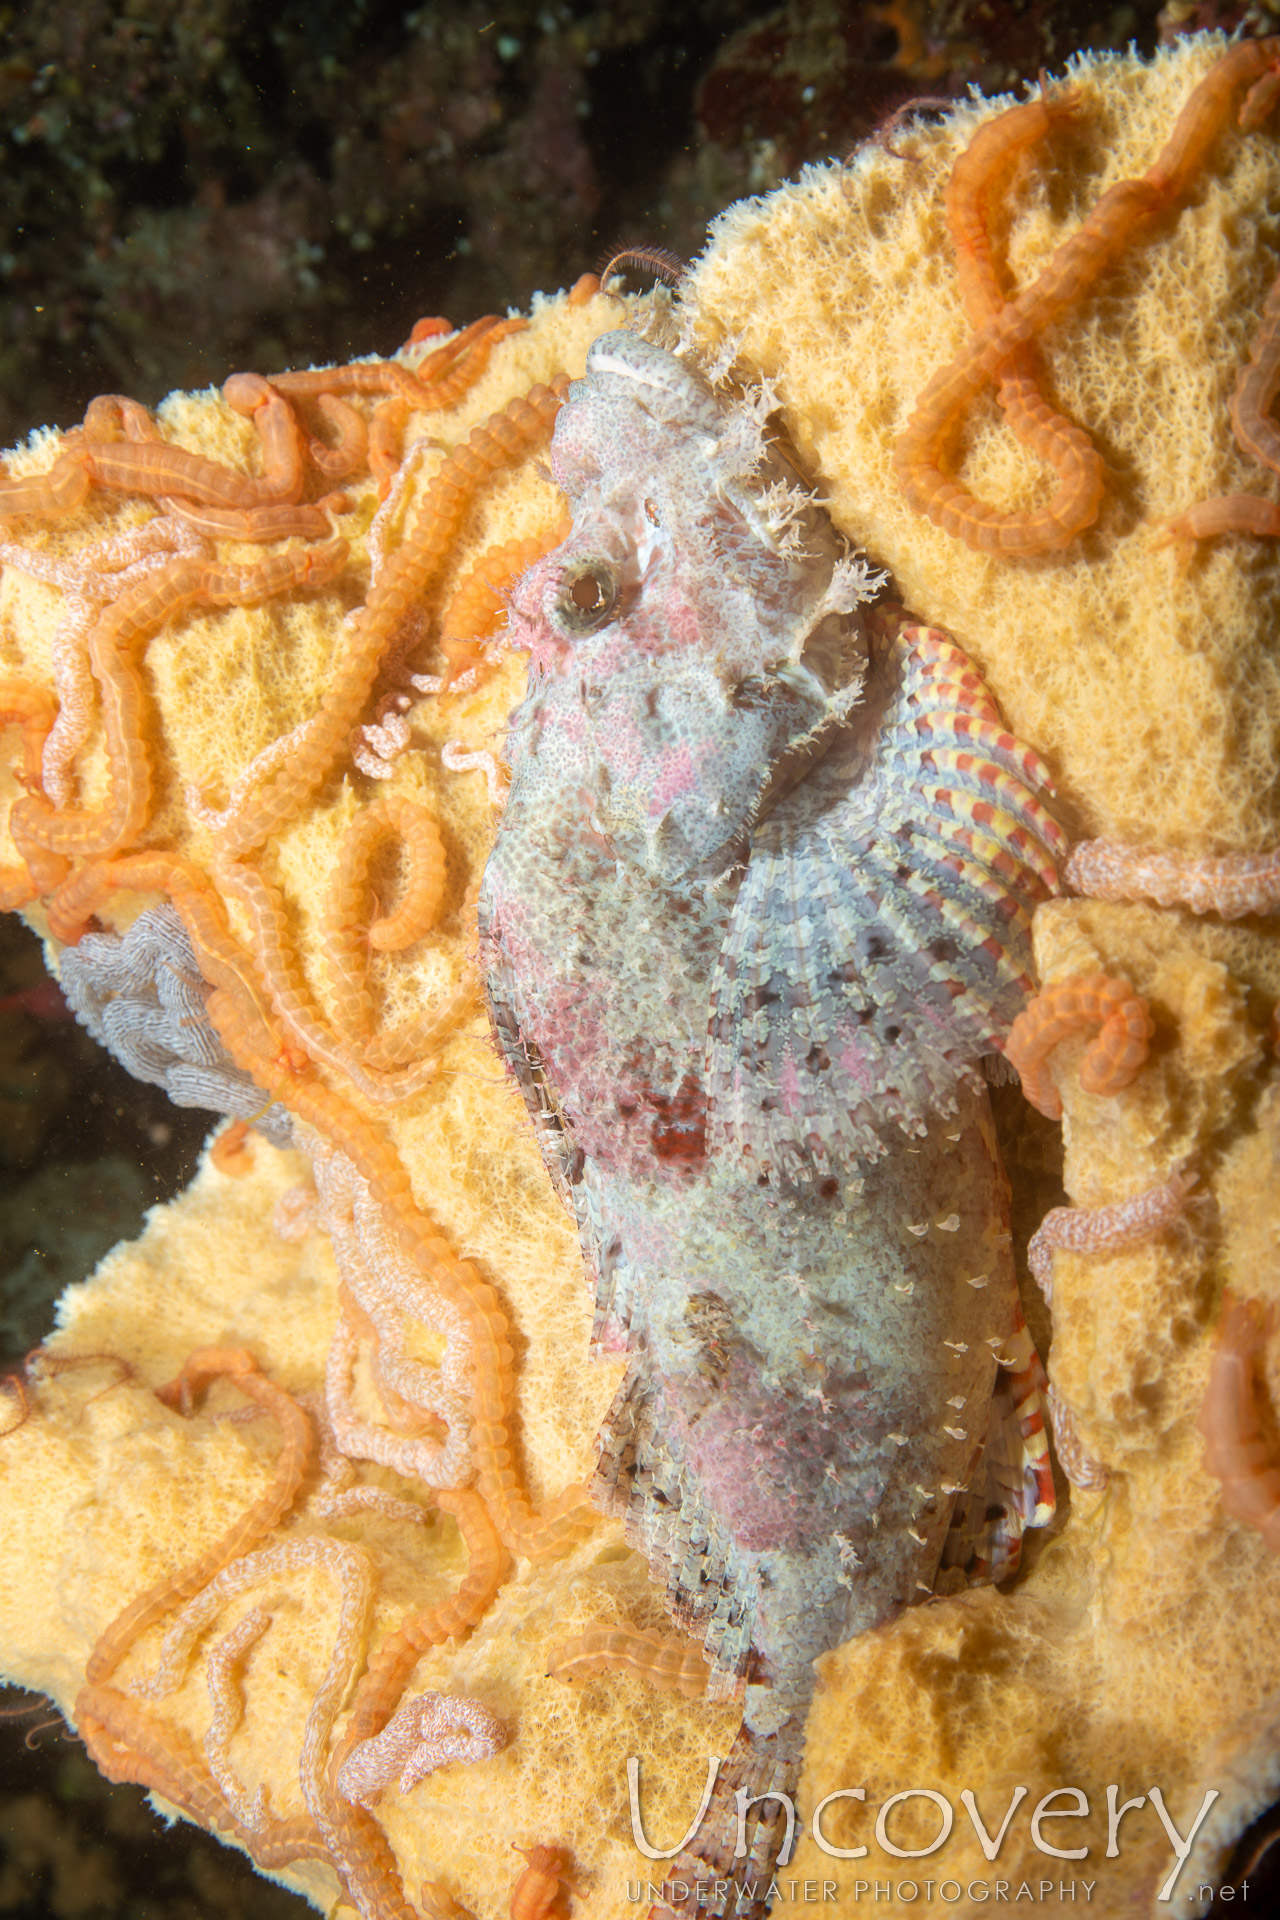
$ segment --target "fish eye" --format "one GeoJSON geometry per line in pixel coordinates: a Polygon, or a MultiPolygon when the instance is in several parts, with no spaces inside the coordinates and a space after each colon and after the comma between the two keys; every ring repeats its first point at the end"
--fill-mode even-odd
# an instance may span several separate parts
{"type": "Polygon", "coordinates": [[[619,589],[616,575],[609,563],[593,558],[585,558],[572,563],[564,570],[553,609],[553,622],[569,635],[584,636],[595,632],[608,621],[617,606],[619,589]]]}

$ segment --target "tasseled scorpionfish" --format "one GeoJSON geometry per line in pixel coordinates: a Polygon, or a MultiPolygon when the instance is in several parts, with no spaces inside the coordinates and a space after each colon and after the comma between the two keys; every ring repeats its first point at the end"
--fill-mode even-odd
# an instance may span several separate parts
{"type": "MultiPolygon", "coordinates": [[[[599,1438],[595,1496],[646,1555],[676,1621],[703,1642],[718,1693],[744,1692],[744,1725],[682,1871],[733,1873],[738,1791],[795,1790],[815,1656],[929,1594],[1011,1572],[1023,1528],[1047,1521],[1053,1500],[1037,1392],[1041,1374],[1019,1310],[1007,1201],[981,1073],[1030,991],[1029,909],[1053,887],[1061,834],[1036,797],[1047,771],[1007,730],[976,670],[944,633],[861,612],[876,589],[768,432],[770,395],[725,400],[686,362],[642,337],[618,331],[597,340],[556,424],[551,466],[575,513],[571,536],[516,588],[511,640],[531,650],[529,693],[510,721],[511,792],[480,895],[481,953],[498,1040],[532,1113],[552,1175],[574,1210],[597,1296],[596,1340],[631,1363],[599,1438]]],[[[782,1808],[772,1799],[749,1811],[750,1863],[777,1856],[782,1808]]]]}

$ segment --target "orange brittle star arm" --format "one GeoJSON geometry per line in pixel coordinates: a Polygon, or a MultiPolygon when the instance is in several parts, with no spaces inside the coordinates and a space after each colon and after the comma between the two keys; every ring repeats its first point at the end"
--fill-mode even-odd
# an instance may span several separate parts
{"type": "Polygon", "coordinates": [[[527,328],[528,322],[519,317],[504,321],[492,315],[476,320],[412,369],[397,361],[365,361],[337,367],[283,373],[270,376],[270,385],[282,394],[317,398],[323,394],[357,393],[390,395],[407,403],[411,411],[442,411],[451,409],[480,378],[497,343],[510,334],[527,328]]]}
{"type": "Polygon", "coordinates": [[[339,1040],[319,1013],[290,937],[284,894],[254,868],[220,855],[215,866],[219,886],[243,905],[251,921],[256,964],[279,1023],[306,1054],[345,1076],[364,1097],[379,1103],[396,1103],[412,1098],[434,1074],[437,1062],[429,1055],[453,1029],[473,994],[468,980],[435,1012],[407,1022],[391,1036],[398,1044],[388,1051],[375,1036],[362,1050],[339,1040]],[[401,1065],[405,1056],[413,1060],[412,1066],[401,1065]]]}
{"type": "Polygon", "coordinates": [[[322,393],[316,397],[317,408],[336,437],[332,445],[311,436],[308,440],[308,452],[313,465],[327,478],[338,480],[361,470],[366,464],[368,437],[367,425],[362,414],[334,394],[322,393]]]}
{"type": "Polygon", "coordinates": [[[655,1689],[674,1691],[689,1699],[703,1698],[711,1670],[700,1645],[684,1636],[659,1633],[622,1623],[608,1624],[591,1624],[571,1639],[556,1646],[548,1657],[547,1676],[571,1682],[607,1671],[617,1671],[640,1678],[655,1689]]]}
{"type": "Polygon", "coordinates": [[[314,1775],[310,1798],[317,1801],[332,1837],[335,1862],[349,1879],[374,1896],[379,1920],[416,1920],[406,1900],[395,1857],[377,1822],[360,1803],[349,1801],[335,1784],[344,1762],[355,1747],[380,1733],[398,1708],[413,1669],[425,1652],[451,1638],[463,1636],[487,1611],[508,1569],[507,1555],[482,1498],[473,1491],[460,1489],[436,1494],[437,1505],[454,1515],[470,1556],[467,1574],[452,1599],[406,1617],[369,1659],[359,1683],[347,1723],[327,1762],[320,1751],[308,1770],[314,1775]]]}
{"type": "Polygon", "coordinates": [[[491,475],[515,463],[548,439],[568,381],[536,387],[473,429],[466,441],[445,460],[423,498],[402,544],[387,560],[353,629],[351,644],[339,662],[301,750],[288,764],[275,770],[227,826],[223,842],[231,855],[249,852],[294,817],[327,774],[345,744],[368,697],[384,655],[410,610],[422,601],[427,587],[444,565],[479,486],[491,475]]]}
{"type": "Polygon", "coordinates": [[[324,585],[340,573],[349,553],[345,541],[332,541],[323,546],[289,550],[250,567],[183,557],[148,575],[103,612],[89,633],[90,662],[101,689],[108,758],[108,796],[101,809],[59,811],[40,793],[28,795],[13,808],[11,834],[25,859],[29,848],[43,848],[75,858],[95,858],[121,851],[137,839],[150,819],[152,778],[145,728],[145,701],[142,679],[134,657],[137,646],[167,620],[197,605],[223,606],[249,604],[299,587],[324,585]]]}
{"type": "MultiPolygon", "coordinates": [[[[1280,274],[1268,294],[1248,365],[1240,373],[1229,409],[1237,445],[1273,471],[1280,474],[1280,430],[1270,413],[1280,382],[1280,274]]],[[[1159,543],[1184,542],[1234,532],[1261,537],[1280,537],[1280,503],[1256,494],[1231,494],[1201,501],[1164,523],[1159,543]]]]}
{"type": "Polygon", "coordinates": [[[1280,1460],[1262,1425],[1258,1392],[1258,1362],[1275,1322],[1275,1306],[1265,1311],[1257,1299],[1240,1301],[1227,1290],[1198,1426],[1205,1441],[1204,1469],[1222,1483],[1222,1503],[1226,1513],[1258,1529],[1271,1552],[1280,1552],[1280,1460]]]}
{"type": "MultiPolygon", "coordinates": [[[[344,838],[326,916],[327,960],[333,992],[335,1025],[348,1044],[365,1050],[373,1039],[374,1003],[369,981],[369,950],[397,952],[413,944],[434,926],[444,894],[445,876],[444,848],[435,821],[424,807],[404,797],[378,800],[357,814],[344,838]],[[407,885],[395,912],[369,919],[368,869],[378,843],[393,833],[401,837],[410,861],[407,885]]],[[[407,1022],[414,1031],[397,1044],[388,1034],[378,1059],[393,1057],[404,1045],[406,1058],[432,1042],[427,1037],[441,1027],[441,1016],[407,1022]]],[[[456,1024],[458,995],[451,996],[449,1025],[456,1024]]],[[[469,983],[460,1004],[469,1004],[474,996],[469,983]]]]}
{"type": "Polygon", "coordinates": [[[442,1603],[407,1616],[370,1657],[356,1693],[348,1723],[333,1757],[332,1772],[334,1776],[353,1747],[381,1732],[398,1707],[416,1664],[429,1650],[452,1638],[462,1638],[485,1616],[509,1569],[509,1558],[482,1497],[470,1488],[437,1491],[434,1502],[456,1520],[468,1553],[468,1570],[455,1595],[442,1603]]]}
{"type": "Polygon", "coordinates": [[[506,542],[488,549],[460,582],[441,615],[439,644],[447,662],[441,693],[466,670],[481,663],[481,643],[497,632],[504,622],[510,589],[534,564],[565,541],[573,523],[566,516],[547,533],[506,542]]]}
{"type": "Polygon", "coordinates": [[[204,1828],[229,1834],[243,1845],[261,1869],[278,1869],[305,1857],[329,1862],[329,1850],[309,1815],[296,1815],[272,1823],[268,1832],[245,1827],[214,1780],[210,1769],[191,1736],[143,1703],[111,1685],[85,1685],[77,1695],[73,1712],[75,1726],[92,1760],[108,1781],[139,1784],[181,1807],[204,1828]]]}
{"type": "Polygon", "coordinates": [[[1062,1101],[1048,1074],[1048,1057],[1060,1042],[1081,1029],[1097,1025],[1102,1029],[1083,1057],[1079,1082],[1086,1093],[1109,1096],[1130,1085],[1146,1060],[1148,1042],[1155,1030],[1145,999],[1135,994],[1127,979],[1098,975],[1068,977],[1043,988],[1016,1019],[1006,1041],[1005,1055],[1018,1072],[1028,1101],[1050,1119],[1061,1119],[1062,1101]]]}
{"type": "MultiPolygon", "coordinates": [[[[979,331],[1002,312],[1006,304],[993,261],[987,222],[987,202],[998,177],[1027,149],[1042,140],[1059,121],[1072,118],[1079,110],[1079,95],[1073,91],[1056,97],[1043,88],[1040,97],[1006,112],[982,127],[956,162],[945,195],[948,223],[957,258],[957,284],[970,326],[979,331]]],[[[1041,393],[1032,350],[1026,346],[1015,353],[996,378],[997,397],[1016,435],[1055,470],[1060,484],[1049,505],[1024,516],[1023,538],[1034,543],[1038,525],[1050,545],[1062,525],[1087,526],[1095,519],[1105,486],[1102,460],[1084,431],[1050,406],[1041,393]]]]}
{"type": "MultiPolygon", "coordinates": [[[[28,790],[41,790],[44,743],[52,729],[59,709],[52,695],[44,688],[15,679],[0,680],[0,727],[20,726],[23,738],[23,756],[20,780],[28,790]]],[[[22,866],[0,869],[0,910],[14,910],[36,898],[58,882],[65,872],[65,863],[56,862],[52,869],[38,847],[28,847],[22,866]]]]}
{"type": "Polygon", "coordinates": [[[144,409],[117,396],[100,396],[87,411],[85,427],[68,436],[62,451],[46,474],[0,480],[0,516],[60,517],[84,503],[92,486],[115,492],[162,498],[170,495],[214,509],[245,510],[298,501],[303,477],[298,427],[287,401],[256,375],[235,375],[225,384],[224,393],[236,410],[251,412],[263,447],[263,473],[255,478],[161,439],[144,409]],[[126,438],[108,437],[117,418],[124,423],[126,438]]]}
{"type": "Polygon", "coordinates": [[[1145,175],[1121,181],[1104,194],[1077,232],[1059,247],[1036,280],[1010,300],[927,384],[894,452],[895,473],[910,506],[978,551],[1015,555],[1053,550],[1067,545],[1090,521],[1080,518],[1084,495],[1062,515],[1054,507],[1007,513],[978,500],[940,465],[942,444],[971,401],[1048,325],[1077,303],[1120,258],[1152,217],[1182,200],[1228,117],[1236,95],[1272,69],[1280,55],[1280,37],[1233,46],[1193,91],[1159,157],[1145,175]]]}
{"type": "Polygon", "coordinates": [[[107,1682],[137,1638],[167,1612],[206,1586],[214,1575],[272,1529],[292,1505],[313,1456],[315,1441],[310,1418],[296,1402],[262,1373],[253,1357],[243,1349],[207,1348],[193,1352],[176,1379],[156,1392],[165,1405],[186,1407],[192,1394],[202,1392],[214,1379],[225,1378],[276,1420],[283,1441],[271,1486],[210,1548],[176,1575],[158,1583],[136,1598],[102,1633],[88,1661],[85,1678],[91,1687],[107,1682]]]}
{"type": "Polygon", "coordinates": [[[594,1522],[583,1486],[571,1486],[540,1516],[533,1515],[518,1480],[510,1431],[515,1388],[514,1353],[508,1339],[509,1323],[496,1291],[469,1261],[460,1260],[440,1230],[415,1202],[409,1175],[385,1134],[332,1088],[293,1075],[281,1059],[272,1026],[242,993],[217,989],[207,1003],[210,1018],[238,1067],[346,1154],[368,1183],[406,1254],[463,1314],[473,1346],[475,1369],[471,1382],[472,1437],[476,1455],[478,1488],[508,1549],[535,1559],[558,1552],[594,1522]]]}

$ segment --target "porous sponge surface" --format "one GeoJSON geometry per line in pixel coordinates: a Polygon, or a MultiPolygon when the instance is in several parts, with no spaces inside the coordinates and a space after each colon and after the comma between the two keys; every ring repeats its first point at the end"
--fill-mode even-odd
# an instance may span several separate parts
{"type": "MultiPolygon", "coordinates": [[[[1014,1594],[975,1593],[917,1610],[823,1660],[800,1808],[857,1785],[823,1820],[833,1844],[870,1846],[866,1863],[835,1862],[805,1837],[789,1877],[839,1881],[850,1913],[854,1877],[904,1877],[871,1836],[879,1805],[909,1785],[940,1790],[956,1810],[953,1837],[927,1864],[967,1880],[1097,1874],[1099,1911],[1152,1911],[1173,1854],[1150,1805],[1127,1816],[1119,1859],[1105,1860],[1107,1785],[1130,1798],[1157,1784],[1184,1833],[1209,1785],[1221,1789],[1178,1890],[1217,1870],[1230,1842],[1280,1788],[1280,1661],[1273,1566],[1259,1537],[1225,1516],[1196,1432],[1221,1284],[1272,1297],[1280,1226],[1275,1068],[1263,1032],[1280,992],[1276,945],[1261,923],[1226,930],[1153,909],[1067,901],[1036,916],[1040,977],[1123,971],[1152,1002],[1158,1038],[1140,1079],[1114,1100],[1079,1091],[1080,1040],[1058,1052],[1071,1201],[1093,1207],[1127,1197],[1189,1161],[1214,1204],[1148,1244],[1105,1256],[1057,1255],[1051,1375],[1111,1483],[1064,1501],[1064,1525],[1014,1594]],[[1092,1849],[1083,1866],[1050,1860],[1030,1840],[1029,1808],[1071,1784],[1088,1793],[1089,1819],[1044,1827],[1052,1843],[1092,1849]],[[993,1867],[959,1808],[968,1788],[993,1832],[1017,1784],[1031,1788],[993,1867]]],[[[1011,726],[1050,759],[1070,827],[1194,850],[1250,849],[1275,842],[1277,565],[1271,548],[1231,539],[1209,544],[1186,566],[1154,545],[1152,521],[1213,493],[1272,487],[1233,447],[1226,407],[1272,272],[1279,162],[1269,138],[1226,130],[1204,179],[1042,343],[1047,392],[1096,437],[1109,477],[1098,525],[1062,555],[1012,563],[974,554],[906,509],[891,475],[892,445],[926,379],[966,337],[942,215],[942,186],[990,102],[905,138],[912,164],[877,149],[726,214],[692,282],[692,327],[710,349],[736,338],[743,365],[775,380],[787,430],[848,535],[892,570],[900,597],[978,660],[1011,726]]],[[[67,1301],[54,1353],[116,1353],[135,1369],[57,1373],[0,1451],[7,1573],[0,1579],[0,1639],[9,1673],[71,1705],[93,1640],[126,1602],[217,1536],[267,1485],[276,1446],[264,1419],[235,1424],[227,1387],[188,1420],[151,1393],[201,1344],[246,1345],[289,1391],[315,1391],[336,1312],[336,1275],[326,1241],[283,1242],[270,1221],[302,1163],[255,1141],[247,1176],[214,1167],[67,1301]]],[[[432,1653],[413,1685],[482,1696],[512,1728],[512,1744],[482,1766],[448,1768],[378,1806],[410,1888],[442,1880],[483,1920],[506,1913],[520,1842],[569,1848],[583,1920],[617,1920],[625,1883],[659,1874],[631,1846],[624,1760],[639,1756],[649,1836],[670,1845],[699,1804],[708,1754],[727,1752],[735,1717],[605,1674],[573,1690],[546,1678],[547,1651],[590,1620],[664,1626],[642,1564],[604,1524],[559,1562],[518,1572],[468,1641],[432,1653]]],[[[581,1476],[620,1368],[585,1360],[589,1313],[576,1244],[476,1018],[448,1042],[437,1078],[382,1118],[433,1218],[500,1287],[515,1328],[521,1463],[537,1503],[581,1476]]],[[[371,488],[343,523],[355,559],[333,587],[256,608],[194,614],[155,636],[145,654],[162,802],[149,836],[206,861],[212,846],[186,795],[192,785],[217,806],[251,757],[310,713],[343,643],[342,616],[362,600],[371,488]]],[[[1105,58],[1074,75],[1081,111],[996,199],[995,242],[1011,286],[1025,284],[1108,184],[1151,164],[1186,96],[1222,49],[1213,38],[1142,63],[1105,58]]],[[[494,831],[483,775],[443,769],[444,742],[493,750],[521,684],[512,663],[469,692],[413,707],[415,743],[383,790],[421,799],[442,823],[448,883],[438,932],[374,966],[386,1020],[435,1004],[475,942],[466,900],[494,831]]],[[[322,1572],[273,1588],[270,1658],[252,1659],[233,1761],[285,1811],[296,1808],[300,1732],[335,1631],[337,1593],[322,1572]]],[[[291,928],[312,995],[328,1006],[324,910],[357,783],[338,775],[260,857],[290,900],[291,928]]],[[[443,450],[533,380],[581,369],[589,340],[619,323],[616,305],[544,303],[459,409],[431,422],[443,450]]],[[[378,1631],[455,1587],[466,1562],[455,1528],[365,1519],[334,1524],[376,1559],[378,1631]]],[[[985,395],[970,410],[956,456],[974,492],[1007,508],[1042,499],[1048,482],[985,395]]],[[[532,466],[485,488],[438,588],[442,599],[486,546],[553,526],[561,503],[532,466]]],[[[47,681],[61,597],[6,565],[0,584],[0,667],[47,681]]],[[[250,468],[251,432],[215,395],[173,396],[161,419],[191,447],[250,468]]],[[[143,508],[94,504],[30,540],[55,556],[145,516],[143,508]]],[[[196,1669],[165,1709],[199,1738],[211,1711],[196,1669]]],[[[937,1817],[918,1801],[898,1808],[889,1830],[900,1847],[927,1846],[937,1817]]],[[[290,1877],[324,1908],[337,1890],[323,1867],[302,1865],[290,1877]]],[[[13,473],[49,466],[57,444],[46,435],[12,460],[13,473]]],[[[157,1654],[153,1631],[124,1672],[140,1673],[157,1654]]],[[[91,744],[83,786],[102,790],[91,744]]]]}

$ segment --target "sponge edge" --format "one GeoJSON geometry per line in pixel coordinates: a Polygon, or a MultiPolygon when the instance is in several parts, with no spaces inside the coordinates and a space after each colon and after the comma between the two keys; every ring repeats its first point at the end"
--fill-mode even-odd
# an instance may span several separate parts
{"type": "MultiPolygon", "coordinates": [[[[810,1728],[802,1816],[837,1789],[864,1789],[823,1816],[829,1844],[870,1849],[864,1862],[837,1861],[804,1838],[789,1880],[896,1880],[935,1867],[961,1881],[1096,1878],[1099,1911],[1146,1911],[1174,1861],[1152,1803],[1125,1816],[1116,1857],[1107,1859],[1107,1786],[1123,1801],[1157,1788],[1182,1834],[1217,1788],[1177,1894],[1217,1871],[1229,1843],[1280,1790],[1280,1638],[1274,1569],[1259,1538],[1224,1516],[1193,1425],[1206,1382],[1218,1274],[1244,1293],[1278,1293],[1280,1112],[1261,1026],[1280,994],[1280,955],[1259,925],[1226,931],[1152,909],[1065,901],[1036,916],[1039,973],[1124,972],[1153,1001],[1162,1040],[1150,1067],[1116,1100],[1080,1093],[1070,1044],[1059,1055],[1072,1201],[1094,1207],[1131,1195],[1191,1156],[1216,1204],[1150,1244],[1104,1257],[1057,1255],[1052,1373],[1089,1450],[1114,1470],[1106,1492],[1072,1492],[1068,1521],[1013,1596],[981,1592],[925,1607],[826,1656],[810,1728]],[[953,1835],[935,1855],[905,1861],[872,1838],[878,1805],[911,1787],[942,1793],[956,1813],[953,1835]],[[967,1788],[993,1834],[1018,1784],[1030,1789],[992,1863],[961,1807],[967,1788]],[[1064,1786],[1088,1796],[1087,1818],[1044,1826],[1033,1840],[1032,1809],[1064,1786]],[[1048,1855],[1050,1846],[1090,1848],[1082,1863],[1048,1855]]],[[[1226,406],[1275,265],[1265,213],[1280,186],[1280,161],[1268,136],[1225,133],[1204,182],[1044,343],[1047,390],[1104,452],[1109,486],[1097,526],[1063,555],[1012,565],[974,554],[908,511],[892,482],[892,444],[925,380],[965,336],[942,214],[941,190],[956,155],[997,102],[904,138],[916,165],[877,150],[724,214],[692,281],[692,332],[711,351],[737,340],[743,364],[775,381],[788,431],[848,536],[893,570],[900,597],[976,656],[1013,728],[1053,763],[1072,826],[1198,851],[1274,843],[1274,743],[1280,710],[1273,631],[1280,577],[1272,548],[1229,539],[1208,544],[1185,570],[1152,543],[1151,521],[1208,494],[1272,486],[1233,449],[1226,406]]],[[[206,1162],[192,1188],[65,1299],[53,1351],[120,1354],[137,1380],[77,1368],[48,1381],[36,1417],[3,1438],[0,1513],[10,1549],[0,1593],[5,1670],[70,1708],[93,1640],[124,1604],[218,1536],[266,1485],[276,1445],[264,1422],[230,1423],[227,1390],[187,1421],[152,1396],[196,1345],[243,1344],[292,1392],[317,1388],[337,1301],[327,1242],[285,1243],[270,1219],[303,1163],[255,1140],[251,1172],[235,1179],[206,1162]]],[[[512,1728],[511,1745],[481,1766],[447,1768],[377,1807],[412,1892],[441,1879],[484,1920],[507,1911],[518,1842],[569,1848],[583,1920],[616,1920],[627,1883],[658,1873],[632,1846],[624,1762],[639,1756],[648,1836],[670,1846],[693,1817],[710,1755],[727,1752],[736,1717],[605,1674],[573,1690],[545,1678],[547,1650],[593,1619],[665,1626],[641,1562],[605,1523],[562,1560],[515,1578],[469,1640],[425,1660],[413,1687],[477,1694],[512,1728]]],[[[420,1196],[455,1244],[500,1284],[519,1334],[519,1426],[530,1492],[541,1502],[582,1473],[619,1367],[586,1362],[588,1311],[574,1238],[547,1186],[525,1118],[475,1023],[451,1040],[436,1081],[385,1119],[420,1196]]],[[[185,620],[149,643],[145,666],[163,743],[155,837],[203,861],[210,844],[184,796],[192,783],[218,806],[240,766],[311,710],[363,580],[354,571],[324,594],[185,620]]],[[[1024,284],[1112,181],[1150,165],[1187,94],[1222,49],[1213,36],[1142,63],[1110,57],[1079,68],[1082,113],[1013,184],[994,229],[1013,284],[1024,284]]],[[[247,1669],[245,1718],[229,1749],[242,1778],[293,1810],[303,1722],[333,1644],[338,1597],[318,1570],[267,1596],[273,1626],[247,1669]]],[[[462,905],[493,833],[482,775],[445,775],[434,751],[402,759],[383,791],[422,798],[440,817],[450,869],[443,930],[415,955],[379,958],[375,978],[392,1020],[430,1004],[469,951],[462,905]]],[[[446,448],[534,380],[581,369],[589,340],[619,322],[616,304],[544,302],[459,409],[429,424],[446,448]]],[[[356,795],[334,785],[263,857],[293,903],[294,933],[312,991],[323,1003],[322,924],[328,882],[356,795]]],[[[377,1518],[332,1523],[375,1557],[378,1631],[457,1584],[465,1559],[451,1524],[416,1528],[377,1518]]],[[[1047,482],[986,395],[970,412],[961,471],[976,493],[1008,507],[1041,499],[1047,482]]],[[[494,485],[465,528],[443,594],[488,545],[553,526],[560,505],[528,467],[494,485]]],[[[48,679],[59,596],[6,565],[0,584],[0,669],[48,679]]],[[[473,693],[414,709],[415,739],[491,751],[520,686],[512,664],[473,693]]],[[[176,395],[162,417],[183,444],[247,465],[246,425],[214,395],[176,395]]],[[[94,503],[29,543],[63,555],[142,514],[94,503]]],[[[885,1831],[899,1848],[927,1848],[938,1829],[934,1802],[899,1806],[885,1831]]],[[[211,1714],[199,1664],[163,1710],[199,1738],[211,1714]]],[[[325,1909],[337,1896],[332,1875],[310,1864],[283,1876],[325,1909]]],[[[57,444],[46,435],[12,462],[14,473],[50,465],[57,444]]],[[[127,1680],[155,1661],[155,1631],[123,1671],[127,1680]]],[[[18,790],[3,767],[0,806],[18,790]]]]}

